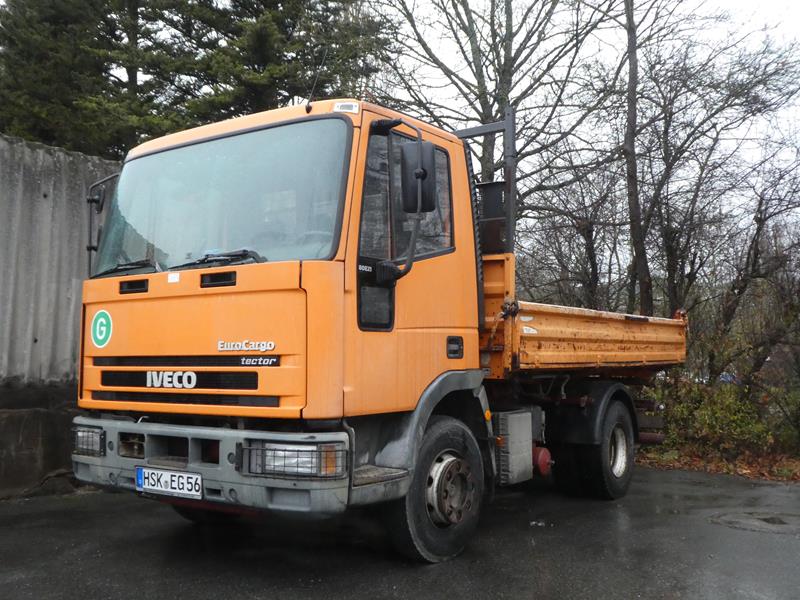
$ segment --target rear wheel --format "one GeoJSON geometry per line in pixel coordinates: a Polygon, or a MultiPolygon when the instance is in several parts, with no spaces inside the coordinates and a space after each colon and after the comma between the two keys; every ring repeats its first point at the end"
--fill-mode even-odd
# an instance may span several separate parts
{"type": "Polygon", "coordinates": [[[630,485],[634,464],[634,431],[630,413],[625,405],[619,401],[613,401],[608,407],[604,416],[601,433],[601,441],[599,445],[585,446],[582,451],[584,456],[586,491],[592,496],[605,499],[616,499],[625,495],[630,485]]]}
{"type": "Polygon", "coordinates": [[[478,443],[469,428],[457,419],[443,416],[433,416],[423,438],[410,488],[406,496],[390,503],[386,516],[389,533],[397,550],[414,559],[434,563],[444,561],[461,553],[476,530],[482,504],[484,488],[483,464],[478,443]]]}

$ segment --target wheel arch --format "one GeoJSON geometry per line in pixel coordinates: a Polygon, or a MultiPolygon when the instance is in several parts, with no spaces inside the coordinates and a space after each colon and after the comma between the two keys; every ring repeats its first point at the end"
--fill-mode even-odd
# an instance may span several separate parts
{"type": "Polygon", "coordinates": [[[487,434],[485,415],[486,408],[473,390],[458,390],[449,393],[436,403],[428,419],[435,415],[449,416],[458,419],[468,426],[478,440],[485,439],[487,434]]]}
{"type": "MultiPolygon", "coordinates": [[[[376,461],[379,465],[413,470],[416,463],[421,441],[431,416],[435,414],[449,416],[459,419],[469,427],[485,454],[493,457],[493,453],[483,449],[492,439],[491,421],[484,419],[488,407],[488,400],[482,384],[483,372],[477,369],[463,371],[449,371],[436,378],[423,392],[414,411],[405,414],[397,425],[392,438],[386,441],[376,455],[376,461]]],[[[494,472],[494,462],[490,462],[486,465],[494,472]]]]}
{"type": "Polygon", "coordinates": [[[638,422],[631,392],[626,385],[618,381],[604,380],[584,380],[569,384],[565,391],[569,398],[588,396],[592,401],[585,407],[563,404],[546,409],[546,429],[548,443],[589,444],[599,444],[602,436],[602,420],[612,401],[621,401],[630,414],[634,432],[634,440],[638,442],[639,436],[638,422]]]}

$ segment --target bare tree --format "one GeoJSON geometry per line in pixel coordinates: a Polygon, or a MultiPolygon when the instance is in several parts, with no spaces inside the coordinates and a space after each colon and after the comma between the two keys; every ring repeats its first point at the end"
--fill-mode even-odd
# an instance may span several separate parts
{"type": "MultiPolygon", "coordinates": [[[[776,157],[769,120],[796,98],[800,76],[794,45],[782,46],[748,33],[705,34],[708,30],[725,31],[725,16],[693,12],[687,3],[664,0],[610,0],[594,4],[549,0],[514,2],[507,0],[437,0],[419,8],[406,0],[384,0],[383,6],[399,16],[401,59],[387,66],[393,87],[386,93],[394,105],[448,127],[498,120],[507,105],[518,109],[520,158],[518,217],[521,291],[529,297],[598,308],[622,308],[669,315],[679,308],[733,310],[719,290],[738,287],[749,268],[746,257],[732,257],[728,269],[720,270],[715,262],[733,242],[742,249],[760,235],[748,225],[759,210],[748,202],[751,182],[776,157]]],[[[481,179],[492,180],[498,167],[494,140],[486,139],[478,151],[481,179]]]]}
{"type": "MultiPolygon", "coordinates": [[[[599,91],[592,80],[592,74],[580,66],[599,51],[593,42],[619,10],[619,0],[604,0],[594,3],[554,0],[532,0],[525,2],[506,0],[435,0],[418,9],[407,0],[382,0],[385,9],[396,13],[403,23],[398,41],[404,58],[389,65],[391,89],[388,98],[395,106],[422,116],[444,127],[456,127],[471,123],[487,123],[501,119],[507,106],[514,106],[518,116],[518,155],[521,170],[518,179],[523,188],[534,186],[531,182],[547,166],[539,158],[575,133],[613,91],[613,81],[599,91]]],[[[478,153],[482,181],[491,180],[496,169],[495,140],[489,135],[482,142],[478,153]]]]}
{"type": "Polygon", "coordinates": [[[560,303],[596,309],[617,310],[624,308],[625,274],[629,248],[627,208],[623,189],[620,185],[622,173],[612,167],[596,170],[570,186],[555,189],[549,193],[547,203],[535,204],[530,201],[524,207],[524,217],[518,224],[519,231],[518,256],[535,267],[520,272],[518,278],[528,296],[560,303]]]}
{"type": "Polygon", "coordinates": [[[745,354],[751,355],[751,366],[741,370],[746,380],[762,369],[773,348],[778,344],[797,318],[797,261],[797,255],[800,250],[800,239],[787,239],[779,234],[782,228],[790,228],[800,215],[800,162],[795,160],[784,166],[766,165],[758,180],[752,183],[754,202],[752,221],[739,239],[742,249],[734,253],[733,274],[723,287],[717,303],[716,315],[710,334],[706,340],[707,350],[707,371],[709,380],[714,381],[735,362],[745,354]],[[753,305],[746,302],[758,282],[768,282],[780,306],[780,310],[771,307],[769,325],[748,309],[753,305]],[[748,323],[757,318],[761,320],[756,337],[751,330],[744,342],[740,332],[742,323],[748,323]]]}
{"type": "MultiPolygon", "coordinates": [[[[518,110],[518,283],[520,297],[579,306],[671,316],[680,307],[690,310],[689,371],[714,385],[725,372],[741,383],[744,397],[769,388],[770,381],[797,386],[800,379],[794,372],[800,353],[800,157],[798,132],[789,131],[787,115],[795,114],[800,84],[798,45],[776,43],[767,33],[734,29],[724,14],[709,13],[697,4],[672,0],[605,0],[591,5],[581,0],[435,0],[419,10],[407,0],[382,0],[401,19],[400,60],[389,65],[387,96],[394,105],[448,128],[499,120],[508,105],[518,110]]],[[[487,138],[477,150],[482,180],[492,180],[499,167],[494,140],[487,138]]],[[[786,393],[774,406],[800,434],[800,403],[786,393]]]]}
{"type": "MultiPolygon", "coordinates": [[[[652,315],[654,309],[653,304],[652,283],[645,241],[646,230],[642,222],[642,214],[639,193],[636,145],[638,114],[637,108],[638,94],[638,55],[637,25],[634,15],[634,0],[624,0],[627,47],[628,78],[626,89],[626,123],[623,147],[626,171],[626,186],[630,223],[631,244],[633,252],[631,272],[635,275],[639,288],[639,297],[641,314],[652,315]]],[[[634,303],[629,300],[629,311],[634,303]]]]}

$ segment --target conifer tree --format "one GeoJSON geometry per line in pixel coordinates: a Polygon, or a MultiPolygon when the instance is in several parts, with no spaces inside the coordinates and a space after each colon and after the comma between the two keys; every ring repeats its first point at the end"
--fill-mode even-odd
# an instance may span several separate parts
{"type": "Polygon", "coordinates": [[[0,132],[88,153],[104,153],[110,142],[103,126],[104,117],[83,101],[87,98],[103,94],[108,84],[108,69],[101,52],[100,22],[104,11],[104,0],[7,0],[5,6],[0,6],[0,132]]]}
{"type": "Polygon", "coordinates": [[[0,16],[0,132],[120,159],[130,147],[150,138],[196,125],[298,102],[307,97],[318,74],[315,96],[364,96],[367,83],[391,47],[391,24],[369,9],[362,0],[84,0],[10,0],[0,16]]]}

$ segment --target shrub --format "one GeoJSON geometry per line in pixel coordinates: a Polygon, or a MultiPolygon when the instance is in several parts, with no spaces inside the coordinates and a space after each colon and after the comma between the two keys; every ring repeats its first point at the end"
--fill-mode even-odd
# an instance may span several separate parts
{"type": "Polygon", "coordinates": [[[776,439],[776,446],[779,450],[800,456],[800,391],[773,387],[774,388],[764,388],[763,402],[767,408],[767,418],[776,439]]]}
{"type": "Polygon", "coordinates": [[[738,386],[722,384],[713,387],[686,381],[657,391],[666,406],[667,443],[674,447],[688,443],[701,446],[710,452],[717,452],[728,460],[733,459],[746,452],[760,455],[770,452],[774,445],[774,439],[769,426],[761,416],[757,407],[746,398],[738,386]]]}

